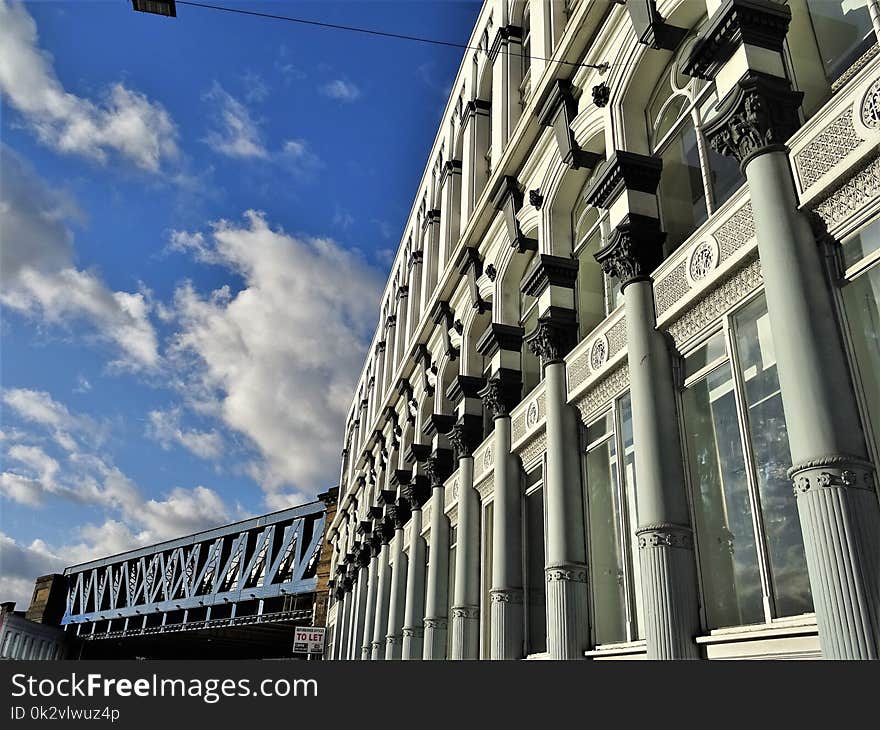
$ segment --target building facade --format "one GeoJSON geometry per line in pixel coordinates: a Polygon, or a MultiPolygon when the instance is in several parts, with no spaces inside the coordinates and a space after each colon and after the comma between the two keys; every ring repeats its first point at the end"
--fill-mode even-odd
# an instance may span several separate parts
{"type": "Polygon", "coordinates": [[[58,627],[32,620],[26,617],[24,612],[14,610],[14,603],[0,604],[0,660],[51,660],[67,658],[69,652],[65,632],[58,627]]]}
{"type": "Polygon", "coordinates": [[[329,655],[338,659],[678,659],[750,657],[876,659],[880,653],[880,512],[876,476],[880,445],[880,16],[877,0],[660,0],[599,1],[485,0],[459,70],[383,295],[378,327],[345,426],[338,511],[327,532],[333,548],[329,655]]]}

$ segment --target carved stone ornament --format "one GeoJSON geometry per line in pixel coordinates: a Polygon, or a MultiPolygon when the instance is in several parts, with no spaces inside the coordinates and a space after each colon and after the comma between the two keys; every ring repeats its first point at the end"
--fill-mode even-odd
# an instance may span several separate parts
{"type": "Polygon", "coordinates": [[[508,417],[511,411],[518,402],[521,390],[521,382],[496,376],[489,379],[484,387],[479,393],[484,407],[496,418],[508,417]]]}
{"type": "Polygon", "coordinates": [[[540,210],[541,206],[543,205],[544,199],[539,190],[537,189],[529,190],[529,202],[536,210],[540,210]]]}
{"type": "Polygon", "coordinates": [[[497,277],[497,270],[493,264],[488,264],[485,269],[484,272],[490,281],[494,282],[497,277]]]}
{"type": "Polygon", "coordinates": [[[600,334],[593,342],[590,351],[590,365],[593,371],[599,370],[608,360],[608,342],[605,334],[600,334]]]}
{"type": "Polygon", "coordinates": [[[486,449],[483,455],[483,466],[486,471],[491,468],[494,462],[494,455],[491,446],[486,448],[486,449]]]}
{"type": "Polygon", "coordinates": [[[650,280],[650,275],[662,259],[662,246],[666,235],[660,228],[660,223],[658,219],[637,214],[628,214],[612,233],[607,244],[597,251],[594,257],[607,275],[619,279],[622,289],[633,282],[650,280]]]}
{"type": "Polygon", "coordinates": [[[862,123],[868,128],[873,129],[880,127],[880,78],[874,80],[863,97],[860,107],[860,115],[862,123]]]}
{"type": "Polygon", "coordinates": [[[424,629],[420,627],[407,627],[403,629],[402,634],[404,638],[419,638],[423,637],[424,629]]]}
{"type": "Polygon", "coordinates": [[[797,464],[788,469],[788,476],[792,479],[794,495],[799,498],[823,489],[832,488],[859,489],[872,491],[874,487],[874,469],[872,464],[864,459],[842,455],[832,455],[797,464]]]}
{"type": "Polygon", "coordinates": [[[446,630],[448,626],[448,618],[424,618],[424,627],[427,629],[436,629],[446,630]]]}
{"type": "Polygon", "coordinates": [[[636,532],[640,549],[648,549],[658,547],[668,547],[693,550],[692,530],[686,526],[669,523],[641,526],[636,532]]]}
{"type": "Polygon", "coordinates": [[[587,571],[586,566],[574,564],[565,564],[563,565],[549,566],[545,568],[546,581],[551,582],[580,582],[585,583],[587,580],[587,571]]]}
{"type": "Polygon", "coordinates": [[[798,111],[804,94],[792,91],[790,82],[786,79],[750,70],[719,104],[717,116],[704,125],[704,133],[711,146],[720,154],[735,157],[744,169],[755,156],[768,152],[786,150],[784,143],[800,126],[798,111]]]}
{"type": "Polygon", "coordinates": [[[712,237],[703,240],[697,243],[692,250],[689,257],[687,268],[687,275],[691,283],[695,283],[703,279],[707,276],[718,266],[720,253],[718,245],[712,237]]]}
{"type": "Polygon", "coordinates": [[[606,106],[610,99],[610,88],[604,81],[599,84],[592,87],[592,99],[595,106],[601,108],[606,106]]]}
{"type": "Polygon", "coordinates": [[[577,334],[577,322],[573,311],[569,310],[551,308],[549,313],[539,317],[537,327],[526,339],[527,344],[532,352],[542,359],[543,365],[564,362],[564,358],[576,344],[577,334]]]}
{"type": "Polygon", "coordinates": [[[519,604],[523,603],[524,593],[523,589],[494,589],[490,591],[491,603],[508,603],[519,604]]]}
{"type": "Polygon", "coordinates": [[[460,619],[472,619],[474,620],[479,619],[479,606],[460,606],[452,608],[452,615],[453,619],[459,618],[460,619]]]}
{"type": "Polygon", "coordinates": [[[531,428],[535,426],[539,419],[539,413],[537,401],[532,401],[527,408],[525,418],[527,427],[531,428]]]}

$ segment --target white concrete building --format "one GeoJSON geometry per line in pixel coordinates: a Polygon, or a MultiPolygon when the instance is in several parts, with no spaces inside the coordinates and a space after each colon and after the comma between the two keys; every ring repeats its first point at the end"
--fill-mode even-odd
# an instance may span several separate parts
{"type": "Polygon", "coordinates": [[[577,659],[794,657],[877,658],[880,653],[880,514],[876,475],[880,430],[880,14],[877,0],[627,0],[485,0],[459,70],[382,298],[379,326],[345,425],[339,507],[328,534],[334,548],[334,600],[329,616],[332,658],[554,658],[577,659]]]}

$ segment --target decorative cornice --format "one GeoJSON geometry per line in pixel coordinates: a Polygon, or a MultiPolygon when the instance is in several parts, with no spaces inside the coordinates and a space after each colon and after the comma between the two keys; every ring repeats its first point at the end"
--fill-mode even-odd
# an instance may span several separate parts
{"type": "Polygon", "coordinates": [[[479,394],[482,399],[483,405],[492,415],[494,419],[508,417],[510,413],[519,402],[521,398],[522,384],[520,372],[503,369],[498,371],[496,375],[488,380],[485,387],[479,394]]]}
{"type": "Polygon", "coordinates": [[[519,326],[509,325],[492,321],[475,345],[478,353],[486,357],[491,357],[500,350],[520,353],[524,332],[523,328],[519,326]]]}
{"type": "Polygon", "coordinates": [[[539,318],[536,329],[530,334],[526,336],[526,342],[532,352],[542,359],[543,366],[564,362],[565,357],[575,345],[577,340],[577,323],[576,316],[573,310],[551,307],[547,313],[539,318]]]}
{"type": "Polygon", "coordinates": [[[578,273],[578,260],[542,253],[537,255],[531,270],[527,277],[522,283],[522,291],[527,295],[537,297],[550,286],[554,286],[574,289],[578,273]]]}
{"type": "Polygon", "coordinates": [[[785,142],[800,126],[798,112],[804,93],[792,91],[790,82],[786,79],[755,71],[748,71],[736,84],[719,104],[716,117],[704,124],[703,132],[712,147],[721,155],[736,157],[744,171],[750,159],[764,153],[775,151],[786,151],[785,142]]]}
{"type": "Polygon", "coordinates": [[[621,223],[616,226],[607,244],[593,255],[606,274],[618,278],[622,289],[632,282],[650,280],[651,274],[660,263],[663,255],[662,248],[666,235],[660,228],[659,219],[635,214],[628,214],[621,223]]]}
{"type": "Polygon", "coordinates": [[[587,202],[591,205],[602,208],[607,208],[626,190],[655,194],[660,180],[662,169],[662,162],[660,158],[617,149],[612,156],[604,163],[597,173],[597,179],[585,195],[587,202]]]}
{"type": "Polygon", "coordinates": [[[728,0],[714,14],[709,24],[701,33],[682,69],[684,74],[712,81],[718,72],[733,55],[740,45],[754,46],[781,53],[791,18],[791,10],[785,5],[767,0],[728,0]]]}

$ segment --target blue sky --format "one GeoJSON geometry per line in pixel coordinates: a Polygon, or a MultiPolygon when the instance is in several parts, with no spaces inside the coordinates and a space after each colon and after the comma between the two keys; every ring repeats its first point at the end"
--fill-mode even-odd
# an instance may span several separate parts
{"type": "MultiPolygon", "coordinates": [[[[18,3],[0,0],[0,332],[2,336],[0,419],[0,599],[28,603],[35,575],[87,559],[313,498],[338,477],[342,424],[375,322],[377,298],[400,235],[462,53],[456,49],[388,40],[182,6],[176,20],[134,13],[127,1],[18,3]]],[[[479,10],[479,2],[237,3],[259,11],[465,42],[479,10]]]]}

